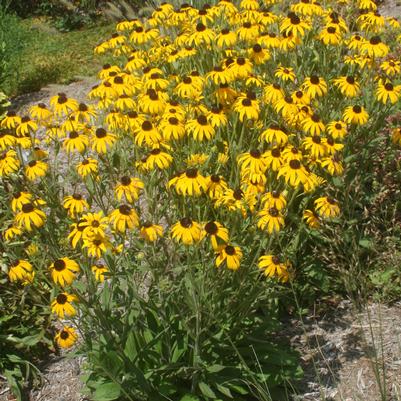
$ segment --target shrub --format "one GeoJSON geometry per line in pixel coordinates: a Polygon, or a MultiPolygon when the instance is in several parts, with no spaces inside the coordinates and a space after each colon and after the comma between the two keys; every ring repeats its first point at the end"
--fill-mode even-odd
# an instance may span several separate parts
{"type": "MultiPolygon", "coordinates": [[[[111,38],[95,47],[95,54],[112,53],[115,63],[105,65],[99,73],[100,82],[88,94],[91,104],[82,103],[61,93],[50,99],[50,105],[33,106],[27,118],[10,114],[2,121],[4,149],[0,171],[9,190],[9,207],[4,209],[5,220],[12,226],[3,232],[7,240],[31,241],[44,257],[34,261],[21,255],[22,251],[10,244],[4,257],[10,280],[48,283],[53,289],[50,296],[51,312],[60,319],[60,328],[54,339],[60,347],[72,347],[80,338],[82,351],[87,357],[87,386],[93,400],[221,399],[262,400],[285,398],[288,382],[299,376],[296,356],[281,338],[279,324],[283,304],[292,290],[309,301],[337,291],[359,293],[358,278],[364,277],[363,264],[373,256],[363,210],[373,197],[372,160],[386,118],[396,111],[401,94],[400,61],[395,57],[401,30],[397,22],[368,11],[354,21],[355,7],[331,0],[326,8],[316,3],[297,3],[285,14],[287,3],[264,1],[272,10],[261,11],[257,0],[243,0],[238,7],[228,0],[199,10],[185,4],[177,11],[168,3],[153,11],[151,19],[119,22],[111,38]],[[362,31],[359,35],[349,32],[351,26],[362,31]]],[[[392,143],[387,136],[382,145],[389,150],[400,145],[399,123],[392,124],[392,143]]]]}

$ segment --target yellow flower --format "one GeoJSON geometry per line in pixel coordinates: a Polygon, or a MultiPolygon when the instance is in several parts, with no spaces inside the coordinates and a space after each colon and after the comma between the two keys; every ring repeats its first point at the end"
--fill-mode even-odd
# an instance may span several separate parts
{"type": "Polygon", "coordinates": [[[75,218],[76,214],[82,214],[85,209],[89,209],[89,205],[85,199],[83,199],[82,195],[76,193],[71,196],[68,196],[64,197],[63,203],[63,207],[67,210],[69,215],[73,218],[75,218]]]}
{"type": "Polygon", "coordinates": [[[178,176],[169,181],[169,186],[174,185],[177,193],[184,196],[198,196],[207,191],[207,182],[206,178],[202,176],[196,168],[189,168],[178,176]]]}
{"type": "Polygon", "coordinates": [[[132,229],[139,226],[139,219],[137,214],[134,209],[127,205],[122,205],[117,209],[116,209],[110,214],[109,219],[113,225],[113,229],[121,233],[125,233],[127,229],[132,229]]]}
{"type": "Polygon", "coordinates": [[[186,128],[189,134],[191,134],[195,140],[199,141],[203,141],[204,139],[209,140],[215,135],[215,130],[212,125],[210,125],[206,116],[202,114],[195,119],[189,120],[186,124],[186,128]]]}
{"type": "Polygon", "coordinates": [[[392,129],[392,142],[401,146],[401,128],[399,127],[392,129]]]}
{"type": "Polygon", "coordinates": [[[171,228],[172,237],[175,241],[180,242],[186,245],[191,245],[196,243],[200,241],[202,237],[202,228],[200,224],[194,221],[187,217],[185,217],[178,222],[174,224],[171,228]]]}
{"type": "Polygon", "coordinates": [[[70,317],[75,316],[76,310],[72,304],[72,303],[78,301],[77,296],[63,292],[58,294],[56,298],[54,298],[51,304],[51,309],[52,313],[55,313],[58,317],[63,319],[66,317],[70,317]]]}
{"type": "Polygon", "coordinates": [[[65,115],[65,116],[72,112],[77,111],[79,107],[79,104],[75,99],[69,98],[63,93],[59,93],[58,95],[54,96],[50,99],[50,105],[52,106],[55,116],[59,117],[65,115]]]}
{"type": "Polygon", "coordinates": [[[315,229],[319,228],[321,224],[319,215],[315,212],[308,209],[303,212],[303,218],[308,226],[311,228],[315,229]]]}
{"type": "Polygon", "coordinates": [[[258,102],[254,93],[248,92],[246,96],[240,96],[236,101],[233,106],[233,110],[239,114],[240,121],[244,121],[245,119],[254,120],[258,120],[260,111],[260,107],[258,102]]]}
{"type": "Polygon", "coordinates": [[[358,96],[360,92],[360,86],[353,76],[344,76],[333,80],[334,84],[338,87],[341,93],[345,96],[350,98],[358,96]]]}
{"type": "Polygon", "coordinates": [[[269,207],[271,208],[259,210],[258,215],[259,219],[257,223],[258,228],[262,230],[266,230],[269,234],[280,231],[284,224],[284,218],[280,210],[274,207],[269,207]]]}
{"type": "Polygon", "coordinates": [[[34,275],[32,264],[25,260],[17,259],[9,266],[8,275],[11,282],[20,281],[24,282],[25,281],[32,282],[34,275]]]}
{"type": "Polygon", "coordinates": [[[288,81],[294,82],[296,77],[295,73],[293,68],[280,66],[275,71],[275,76],[285,82],[288,81]]]}
{"type": "Polygon", "coordinates": [[[264,275],[270,277],[276,277],[283,282],[287,282],[289,278],[289,271],[288,273],[289,262],[284,262],[286,263],[281,262],[279,256],[269,255],[264,255],[259,258],[258,263],[258,267],[264,270],[264,275]]]}
{"type": "Polygon", "coordinates": [[[80,270],[78,264],[74,261],[66,257],[55,260],[50,266],[51,274],[54,283],[58,284],[62,287],[64,287],[71,284],[75,279],[80,270]]]}
{"type": "Polygon", "coordinates": [[[158,148],[154,148],[147,156],[143,166],[146,170],[152,170],[156,168],[156,167],[160,169],[164,169],[168,168],[171,164],[173,160],[173,157],[169,154],[165,152],[158,148]]]}
{"type": "Polygon", "coordinates": [[[279,211],[283,210],[286,206],[287,202],[283,194],[275,190],[272,191],[265,194],[261,197],[261,202],[264,210],[265,209],[275,208],[279,211]]]}
{"type": "Polygon", "coordinates": [[[339,216],[340,212],[340,209],[336,200],[330,197],[322,197],[315,200],[314,204],[317,212],[320,216],[330,218],[339,216]]]}
{"type": "Polygon", "coordinates": [[[3,152],[0,156],[0,176],[4,176],[5,177],[19,170],[20,164],[20,162],[15,151],[13,150],[8,150],[7,152],[3,152]]]}
{"type": "Polygon", "coordinates": [[[216,259],[216,266],[219,267],[225,262],[228,269],[232,270],[236,270],[240,267],[240,263],[243,256],[242,250],[237,246],[233,246],[227,244],[219,250],[218,255],[216,259]]]}
{"type": "Polygon", "coordinates": [[[48,168],[48,164],[42,161],[38,160],[33,160],[29,162],[25,168],[25,173],[27,177],[29,180],[33,181],[37,178],[45,176],[47,172],[48,168]]]}
{"type": "Polygon", "coordinates": [[[140,236],[144,239],[149,242],[155,242],[158,238],[163,236],[163,228],[161,225],[153,224],[150,222],[144,222],[140,230],[140,236]]]}
{"type": "Polygon", "coordinates": [[[138,178],[132,178],[128,176],[123,176],[120,181],[120,183],[115,188],[115,193],[118,200],[121,201],[124,196],[128,203],[132,203],[139,198],[141,192],[144,187],[144,183],[138,178]]]}
{"type": "Polygon", "coordinates": [[[116,135],[107,132],[105,129],[101,128],[97,128],[93,136],[91,141],[92,143],[92,148],[95,152],[105,154],[110,147],[115,143],[116,139],[116,135]]]}
{"type": "Polygon", "coordinates": [[[107,250],[113,248],[109,240],[106,235],[100,232],[95,233],[90,232],[83,235],[83,244],[82,248],[87,248],[88,256],[94,257],[98,259],[102,257],[103,253],[107,252],[107,250]]]}
{"type": "Polygon", "coordinates": [[[384,104],[386,104],[388,101],[393,104],[395,103],[400,99],[401,95],[401,85],[397,85],[395,86],[390,82],[385,82],[381,80],[380,80],[378,84],[376,92],[376,99],[384,104]]]}
{"type": "Polygon", "coordinates": [[[362,125],[366,124],[369,118],[369,116],[365,109],[362,106],[356,105],[352,106],[349,106],[344,110],[343,117],[344,122],[349,124],[353,124],[362,125]]]}
{"type": "Polygon", "coordinates": [[[44,212],[36,208],[33,203],[29,202],[30,203],[24,203],[21,208],[21,211],[15,216],[15,220],[18,226],[27,229],[28,231],[32,231],[34,227],[38,228],[44,225],[45,220],[46,216],[44,212]]]}
{"type": "Polygon", "coordinates": [[[68,348],[72,347],[75,343],[77,341],[78,337],[74,328],[70,327],[63,327],[63,329],[56,334],[55,339],[56,343],[62,348],[68,348]]]}
{"type": "Polygon", "coordinates": [[[209,235],[213,249],[217,251],[221,250],[222,247],[229,242],[229,235],[228,230],[223,225],[216,221],[210,221],[204,225],[204,229],[207,235],[209,235]]]}
{"type": "Polygon", "coordinates": [[[88,159],[85,159],[76,166],[77,171],[79,175],[83,178],[84,178],[89,175],[96,175],[98,171],[98,162],[96,159],[90,158],[86,158],[88,159]]]}
{"type": "Polygon", "coordinates": [[[92,272],[96,275],[95,276],[96,281],[100,282],[100,283],[104,282],[105,278],[104,273],[105,273],[109,272],[108,268],[105,265],[101,264],[96,264],[91,267],[92,272]]]}

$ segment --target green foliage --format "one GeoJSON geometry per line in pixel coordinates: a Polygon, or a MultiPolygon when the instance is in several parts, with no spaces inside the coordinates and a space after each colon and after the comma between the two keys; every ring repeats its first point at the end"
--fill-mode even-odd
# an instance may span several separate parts
{"type": "Polygon", "coordinates": [[[265,286],[245,263],[241,278],[228,271],[211,270],[209,265],[202,266],[191,263],[192,257],[188,254],[188,260],[180,262],[170,271],[161,271],[168,262],[160,255],[152,264],[154,270],[144,271],[138,260],[137,270],[143,272],[132,281],[133,270],[127,266],[126,273],[111,274],[100,293],[90,295],[86,302],[82,296],[82,302],[85,348],[88,352],[88,374],[86,383],[95,401],[104,401],[117,399],[144,400],[178,399],[187,400],[227,399],[248,400],[260,399],[256,388],[266,388],[272,394],[282,394],[286,381],[298,377],[300,372],[296,355],[287,343],[276,339],[274,333],[279,327],[277,301],[274,287],[265,286]],[[146,281],[148,288],[138,285],[146,281]]]}

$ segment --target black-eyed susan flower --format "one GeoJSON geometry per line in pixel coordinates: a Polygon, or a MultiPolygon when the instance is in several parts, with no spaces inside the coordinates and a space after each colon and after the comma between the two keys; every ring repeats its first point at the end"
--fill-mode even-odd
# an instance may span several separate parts
{"type": "Polygon", "coordinates": [[[307,209],[303,213],[303,218],[308,226],[311,228],[316,229],[318,229],[321,225],[320,217],[319,216],[315,211],[307,209]]]}
{"type": "Polygon", "coordinates": [[[320,135],[325,129],[325,126],[320,117],[318,114],[315,113],[307,117],[301,122],[303,130],[308,133],[314,136],[320,135]]]}
{"type": "Polygon", "coordinates": [[[260,134],[259,139],[261,141],[265,141],[270,144],[274,146],[281,146],[285,145],[288,141],[288,136],[287,131],[286,129],[275,124],[272,124],[265,130],[260,134]]]}
{"type": "Polygon", "coordinates": [[[306,136],[302,143],[304,148],[312,157],[312,158],[319,159],[326,155],[327,155],[328,151],[326,145],[326,139],[321,137],[319,135],[315,135],[311,136],[306,136]]]}
{"type": "Polygon", "coordinates": [[[0,121],[0,126],[1,128],[10,129],[15,129],[21,122],[21,117],[17,115],[14,111],[8,110],[4,118],[0,121]]]}
{"type": "Polygon", "coordinates": [[[243,256],[243,253],[240,247],[227,244],[220,248],[216,260],[216,267],[219,267],[225,262],[228,269],[232,270],[236,270],[240,267],[240,263],[243,256]]]}
{"type": "Polygon", "coordinates": [[[160,169],[164,169],[168,168],[171,164],[173,160],[173,157],[169,154],[168,153],[163,151],[159,148],[155,148],[146,156],[146,161],[143,166],[146,170],[152,170],[156,168],[156,167],[160,169]]]}
{"type": "Polygon", "coordinates": [[[237,159],[241,169],[249,169],[251,173],[264,173],[267,169],[266,155],[257,149],[253,149],[249,152],[246,152],[239,155],[237,159]]]}
{"type": "Polygon", "coordinates": [[[178,140],[184,137],[185,135],[185,127],[183,123],[176,117],[172,116],[174,117],[169,117],[161,122],[159,128],[162,134],[164,139],[167,141],[174,139],[174,140],[178,140]]]}
{"type": "Polygon", "coordinates": [[[18,158],[17,157],[17,153],[13,150],[9,150],[0,154],[0,176],[4,177],[8,176],[13,173],[17,172],[20,166],[20,162],[18,158]]]}
{"type": "Polygon", "coordinates": [[[360,86],[356,79],[352,76],[343,76],[333,80],[335,86],[339,89],[342,94],[343,95],[350,98],[358,96],[360,92],[360,86]]]}
{"type": "Polygon", "coordinates": [[[227,182],[224,179],[224,178],[218,175],[214,174],[206,178],[207,182],[207,193],[212,200],[220,198],[223,194],[228,188],[227,182]]]}
{"type": "Polygon", "coordinates": [[[0,150],[4,151],[5,150],[10,147],[11,147],[15,144],[16,140],[14,136],[15,135],[8,134],[5,132],[0,132],[0,150]]]}
{"type": "Polygon", "coordinates": [[[272,233],[280,231],[284,224],[284,217],[281,211],[274,207],[269,208],[260,210],[257,215],[258,219],[257,225],[259,229],[264,230],[271,234],[272,233]]]}
{"type": "Polygon", "coordinates": [[[273,207],[280,211],[286,208],[287,202],[283,194],[278,191],[274,190],[266,193],[261,197],[261,201],[263,209],[269,209],[273,207]]]}
{"type": "Polygon", "coordinates": [[[266,163],[268,168],[272,169],[274,171],[278,171],[280,168],[284,163],[284,162],[280,148],[276,147],[271,150],[265,152],[265,157],[266,163]]]}
{"type": "Polygon", "coordinates": [[[31,203],[24,203],[21,208],[21,210],[17,213],[15,217],[15,221],[18,226],[27,230],[28,231],[32,231],[34,227],[38,228],[44,225],[45,219],[46,221],[46,216],[44,212],[37,208],[36,209],[34,204],[30,202],[31,203]]]}
{"type": "Polygon", "coordinates": [[[51,118],[53,114],[52,113],[47,107],[44,103],[39,103],[36,105],[32,106],[29,110],[30,116],[35,120],[39,122],[44,123],[48,122],[51,118]]]}
{"type": "Polygon", "coordinates": [[[59,94],[50,98],[50,105],[52,108],[54,112],[55,116],[61,117],[61,116],[65,115],[65,116],[72,112],[76,111],[79,107],[79,103],[74,99],[70,98],[68,98],[66,94],[62,93],[59,93],[59,94]]]}
{"type": "Polygon", "coordinates": [[[71,317],[76,315],[76,310],[72,303],[78,300],[75,295],[66,293],[67,292],[62,292],[55,297],[51,303],[51,309],[52,313],[55,313],[58,317],[63,319],[66,317],[71,317]]]}
{"type": "Polygon", "coordinates": [[[233,106],[233,110],[238,113],[240,122],[247,119],[252,120],[256,120],[259,118],[260,108],[259,102],[256,100],[256,96],[252,93],[249,93],[245,96],[240,96],[236,101],[233,106]]]}
{"type": "Polygon", "coordinates": [[[346,123],[340,120],[336,121],[331,121],[326,127],[327,132],[332,138],[336,139],[340,139],[344,138],[347,134],[347,127],[346,123]]]}
{"type": "Polygon", "coordinates": [[[46,175],[48,168],[48,164],[40,160],[31,160],[25,167],[25,174],[27,178],[31,181],[33,181],[37,179],[38,178],[43,177],[46,175]]]}
{"type": "Polygon", "coordinates": [[[8,268],[8,275],[11,282],[20,281],[26,281],[31,282],[34,276],[34,272],[33,267],[29,261],[21,259],[17,259],[10,264],[8,268]]]}
{"type": "Polygon", "coordinates": [[[342,175],[344,171],[344,168],[342,163],[341,158],[338,153],[334,153],[334,154],[326,158],[323,158],[321,162],[321,166],[327,170],[331,175],[336,176],[342,175]]]}
{"type": "Polygon", "coordinates": [[[390,76],[394,76],[400,73],[401,71],[401,61],[397,60],[393,58],[391,58],[388,60],[383,61],[380,67],[384,72],[386,75],[390,76]]]}
{"type": "Polygon", "coordinates": [[[289,278],[289,271],[288,273],[289,262],[282,262],[278,256],[273,255],[269,254],[270,255],[262,255],[258,260],[258,267],[263,270],[264,275],[268,277],[274,277],[283,282],[287,282],[289,278]]]}
{"type": "Polygon", "coordinates": [[[109,269],[104,265],[100,263],[96,264],[91,267],[91,271],[94,273],[96,281],[101,283],[104,282],[105,278],[105,277],[104,273],[108,273],[109,271],[109,269]]]}
{"type": "Polygon", "coordinates": [[[248,58],[242,57],[237,57],[234,62],[230,63],[228,69],[233,73],[234,77],[235,78],[240,79],[244,79],[248,77],[252,74],[253,66],[251,62],[248,58]]]}
{"type": "Polygon", "coordinates": [[[82,248],[86,248],[89,257],[93,257],[98,259],[102,257],[103,254],[107,252],[107,250],[112,249],[112,245],[109,239],[105,234],[99,233],[95,234],[89,233],[83,236],[83,243],[82,248]]]}
{"type": "Polygon", "coordinates": [[[275,70],[275,76],[285,82],[288,81],[294,82],[296,77],[294,70],[292,67],[288,67],[280,66],[275,70]]]}
{"type": "Polygon", "coordinates": [[[331,45],[335,46],[340,44],[342,40],[342,37],[340,28],[335,25],[331,25],[324,27],[321,31],[318,36],[318,39],[321,40],[324,45],[331,45]]]}
{"type": "Polygon", "coordinates": [[[199,141],[203,141],[204,139],[209,140],[215,135],[215,129],[209,122],[206,115],[201,114],[194,119],[189,120],[186,124],[186,129],[188,133],[192,135],[195,140],[199,141]]]}
{"type": "Polygon", "coordinates": [[[97,175],[98,171],[98,161],[95,159],[91,158],[87,158],[83,160],[76,166],[76,167],[78,174],[83,178],[84,178],[89,175],[97,175]]]}
{"type": "Polygon", "coordinates": [[[355,105],[353,106],[348,106],[344,111],[343,115],[343,119],[345,123],[350,124],[362,125],[366,124],[369,118],[369,116],[365,108],[359,105],[355,105]]]}
{"type": "Polygon", "coordinates": [[[109,217],[109,221],[113,224],[113,229],[121,233],[125,233],[127,229],[130,230],[134,228],[139,226],[139,218],[135,210],[128,205],[124,204],[110,213],[109,217]]]}
{"type": "Polygon", "coordinates": [[[113,134],[108,132],[103,128],[97,128],[94,133],[94,134],[91,139],[91,145],[93,150],[98,153],[104,154],[106,153],[108,148],[109,148],[115,143],[116,139],[116,135],[113,134]]]}
{"type": "Polygon", "coordinates": [[[35,132],[38,128],[38,124],[35,121],[31,120],[29,116],[25,116],[21,118],[21,122],[20,123],[16,128],[16,132],[17,136],[22,137],[25,135],[35,132]]]}
{"type": "MultiPolygon", "coordinates": [[[[249,57],[250,59],[254,64],[259,65],[263,64],[271,58],[270,52],[262,47],[261,45],[257,43],[257,44],[253,45],[251,49],[249,51],[249,57]]],[[[254,82],[258,83],[258,79],[254,82]]]]}
{"type": "Polygon", "coordinates": [[[216,42],[217,46],[221,49],[226,48],[230,48],[236,44],[237,40],[237,35],[235,31],[231,31],[227,28],[223,28],[220,32],[216,37],[216,42]]]}
{"type": "Polygon", "coordinates": [[[391,138],[393,143],[401,146],[401,128],[399,127],[397,127],[392,129],[391,138]]]}
{"type": "Polygon", "coordinates": [[[375,58],[380,57],[384,57],[388,54],[389,50],[389,48],[386,44],[382,42],[380,36],[373,36],[370,40],[366,40],[361,47],[361,50],[362,54],[368,55],[370,57],[375,58]]]}
{"type": "Polygon", "coordinates": [[[340,212],[340,208],[338,204],[338,201],[331,197],[321,197],[315,200],[314,202],[315,208],[320,217],[330,218],[339,216],[340,212]]]}
{"type": "Polygon", "coordinates": [[[51,264],[49,268],[51,272],[52,280],[53,278],[54,283],[58,284],[62,287],[69,285],[75,280],[80,271],[79,265],[74,260],[64,257],[56,260],[51,264]]]}
{"type": "Polygon", "coordinates": [[[163,236],[163,228],[161,225],[150,223],[152,222],[146,221],[148,222],[143,223],[140,229],[140,236],[146,241],[150,242],[154,242],[159,238],[163,236]]]}
{"type": "Polygon", "coordinates": [[[71,242],[72,247],[75,248],[80,240],[81,240],[83,235],[83,231],[85,230],[86,226],[81,224],[85,221],[82,219],[77,222],[78,223],[74,223],[69,227],[71,228],[71,232],[69,233],[68,238],[71,242]]]}
{"type": "Polygon", "coordinates": [[[278,178],[283,176],[286,183],[290,184],[291,186],[296,187],[301,184],[305,185],[308,180],[308,173],[302,163],[298,160],[291,160],[279,168],[278,178]]]}
{"type": "Polygon", "coordinates": [[[156,146],[162,141],[162,136],[156,127],[149,120],[145,120],[141,125],[142,126],[134,131],[134,138],[136,145],[140,146],[145,145],[151,147],[156,146]]]}
{"type": "Polygon", "coordinates": [[[312,76],[306,78],[301,86],[302,89],[305,90],[309,97],[313,99],[317,97],[321,97],[325,95],[328,91],[328,87],[326,82],[323,78],[316,75],[312,75],[312,76]]]}
{"type": "Polygon", "coordinates": [[[336,143],[333,137],[328,135],[325,141],[325,146],[328,154],[331,155],[337,154],[343,150],[344,146],[344,144],[340,143],[336,143]]]}
{"type": "Polygon", "coordinates": [[[278,100],[283,99],[285,95],[283,90],[279,84],[269,84],[264,87],[264,91],[263,98],[266,103],[271,104],[275,104],[278,100]]]}
{"type": "Polygon", "coordinates": [[[64,140],[63,145],[66,151],[70,153],[76,151],[80,153],[83,153],[86,149],[89,143],[89,139],[87,135],[81,132],[75,131],[70,131],[68,134],[67,138],[64,140]]]}
{"type": "Polygon", "coordinates": [[[297,14],[293,12],[289,12],[286,18],[283,19],[280,25],[280,33],[287,35],[291,34],[296,37],[300,37],[304,36],[306,31],[311,29],[311,25],[305,20],[302,20],[297,14]]]}
{"type": "Polygon", "coordinates": [[[123,176],[120,181],[120,182],[115,188],[115,193],[118,200],[121,201],[124,196],[128,203],[132,203],[139,198],[139,196],[144,187],[144,183],[140,179],[135,177],[123,176]]]}
{"type": "Polygon", "coordinates": [[[87,201],[83,198],[81,194],[75,193],[75,194],[64,197],[63,204],[63,208],[67,209],[68,215],[72,217],[74,219],[77,214],[82,214],[85,210],[89,209],[89,205],[87,201]]]}
{"type": "Polygon", "coordinates": [[[156,89],[148,89],[146,93],[138,97],[138,104],[141,110],[145,113],[153,115],[162,114],[167,105],[168,97],[166,93],[159,91],[154,90],[156,89]]]}
{"type": "Polygon", "coordinates": [[[204,225],[204,229],[205,233],[209,236],[213,249],[217,251],[223,246],[229,242],[229,235],[228,230],[223,225],[216,221],[210,221],[204,225]]]}
{"type": "Polygon", "coordinates": [[[85,228],[83,232],[84,236],[93,235],[93,234],[98,235],[98,234],[104,236],[108,223],[108,218],[104,216],[103,212],[102,211],[95,213],[87,213],[81,217],[80,225],[85,228]]]}
{"type": "Polygon", "coordinates": [[[177,193],[184,196],[188,195],[191,196],[198,196],[205,192],[206,192],[208,183],[205,177],[199,173],[198,169],[194,168],[190,168],[178,176],[174,182],[174,185],[177,193]]]}
{"type": "Polygon", "coordinates": [[[8,242],[17,237],[23,234],[23,231],[18,227],[13,224],[10,224],[3,232],[2,234],[4,241],[8,242]]]}
{"type": "Polygon", "coordinates": [[[394,85],[389,81],[385,82],[387,81],[380,80],[377,85],[376,94],[376,99],[384,104],[388,103],[389,102],[393,104],[397,102],[400,98],[401,96],[401,85],[394,85]]]}
{"type": "Polygon", "coordinates": [[[63,329],[56,334],[55,339],[56,343],[62,348],[68,348],[72,347],[75,343],[77,341],[78,337],[74,328],[65,326],[63,329]]]}
{"type": "Polygon", "coordinates": [[[274,106],[276,113],[281,113],[284,118],[291,118],[298,113],[298,106],[294,101],[292,97],[288,95],[279,99],[277,102],[275,102],[274,106]]]}
{"type": "Polygon", "coordinates": [[[209,28],[208,28],[202,23],[198,23],[189,39],[189,43],[196,46],[197,47],[199,47],[203,45],[210,45],[215,39],[215,34],[213,30],[209,28]]]}
{"type": "Polygon", "coordinates": [[[185,217],[171,227],[171,231],[172,237],[176,242],[182,243],[186,245],[190,245],[194,244],[198,242],[202,239],[202,226],[198,222],[194,221],[188,217],[185,217]]]}
{"type": "Polygon", "coordinates": [[[16,191],[18,192],[13,193],[11,201],[11,207],[14,213],[21,210],[23,205],[32,202],[33,195],[31,193],[20,191],[16,191]]]}

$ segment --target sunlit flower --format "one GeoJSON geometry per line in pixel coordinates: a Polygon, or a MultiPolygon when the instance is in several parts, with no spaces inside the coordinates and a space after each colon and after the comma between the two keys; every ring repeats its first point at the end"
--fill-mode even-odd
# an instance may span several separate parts
{"type": "Polygon", "coordinates": [[[240,267],[240,263],[243,256],[242,249],[241,251],[240,247],[227,244],[219,250],[218,255],[216,259],[216,266],[219,267],[225,262],[228,269],[232,270],[236,270],[240,267]]]}
{"type": "Polygon", "coordinates": [[[264,255],[259,258],[258,263],[258,267],[263,270],[264,275],[270,277],[275,277],[283,282],[287,282],[289,278],[289,271],[288,273],[289,262],[282,263],[278,256],[270,255],[264,255]]]}
{"type": "Polygon", "coordinates": [[[185,217],[171,227],[171,231],[172,237],[176,242],[182,243],[186,245],[191,245],[200,241],[202,237],[202,228],[200,224],[187,217],[185,217]]]}
{"type": "Polygon", "coordinates": [[[77,341],[78,337],[74,328],[65,326],[63,329],[56,334],[55,339],[56,343],[62,348],[68,348],[72,347],[75,343],[77,341]]]}
{"type": "Polygon", "coordinates": [[[320,216],[328,218],[335,217],[339,216],[340,212],[340,209],[337,201],[334,199],[330,197],[322,197],[315,200],[314,204],[317,212],[320,216]]]}
{"type": "Polygon", "coordinates": [[[69,285],[73,282],[80,271],[79,265],[75,261],[65,257],[56,260],[51,264],[49,268],[51,272],[52,280],[53,278],[54,283],[58,284],[62,287],[69,285]]]}
{"type": "Polygon", "coordinates": [[[52,313],[55,313],[58,317],[63,319],[66,317],[71,317],[76,314],[76,310],[72,303],[78,300],[76,296],[65,292],[61,292],[55,297],[51,303],[51,309],[52,313]]]}

